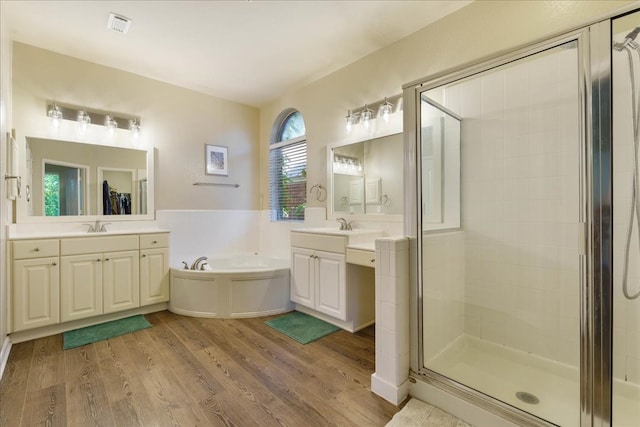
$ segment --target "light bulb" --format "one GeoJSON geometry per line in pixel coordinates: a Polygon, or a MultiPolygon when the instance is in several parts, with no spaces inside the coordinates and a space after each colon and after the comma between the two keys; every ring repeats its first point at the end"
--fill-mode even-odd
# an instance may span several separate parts
{"type": "Polygon", "coordinates": [[[81,133],[83,133],[87,130],[88,124],[92,123],[91,122],[91,119],[86,110],[79,110],[77,116],[77,120],[79,124],[79,129],[81,133]]]}
{"type": "Polygon", "coordinates": [[[371,120],[372,118],[372,111],[367,107],[369,106],[365,105],[365,108],[362,113],[362,123],[365,128],[365,129],[369,129],[371,120]]]}
{"type": "Polygon", "coordinates": [[[51,120],[51,124],[54,128],[58,128],[60,125],[61,120],[63,119],[63,114],[59,107],[58,107],[55,103],[52,108],[48,111],[47,115],[51,120]]]}
{"type": "Polygon", "coordinates": [[[345,130],[347,133],[351,132],[353,124],[354,124],[354,117],[350,110],[348,110],[348,113],[346,117],[345,115],[345,130]]]}
{"type": "Polygon", "coordinates": [[[115,133],[116,128],[117,130],[118,125],[117,123],[111,115],[107,115],[105,119],[105,125],[108,129],[108,132],[109,136],[113,136],[115,133]]]}
{"type": "Polygon", "coordinates": [[[130,121],[130,129],[132,132],[132,136],[134,140],[135,140],[139,139],[141,131],[141,127],[137,119],[135,119],[130,121]]]}
{"type": "Polygon", "coordinates": [[[382,118],[384,122],[388,122],[390,118],[390,114],[392,113],[393,105],[393,104],[388,101],[386,97],[385,98],[384,102],[381,107],[382,118]]]}

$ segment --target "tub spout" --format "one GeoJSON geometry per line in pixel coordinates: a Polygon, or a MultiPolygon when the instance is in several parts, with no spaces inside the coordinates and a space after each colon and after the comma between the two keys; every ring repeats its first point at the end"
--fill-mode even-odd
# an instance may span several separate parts
{"type": "Polygon", "coordinates": [[[200,268],[200,263],[208,259],[206,258],[208,257],[203,257],[205,256],[197,258],[191,266],[191,270],[199,270],[200,268]]]}

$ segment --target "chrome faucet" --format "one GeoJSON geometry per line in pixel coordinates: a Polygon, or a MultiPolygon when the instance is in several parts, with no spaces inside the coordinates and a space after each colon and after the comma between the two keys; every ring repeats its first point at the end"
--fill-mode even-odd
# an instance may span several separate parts
{"type": "Polygon", "coordinates": [[[107,232],[106,225],[110,225],[112,223],[106,223],[100,224],[100,220],[96,220],[94,224],[87,224],[89,223],[82,224],[89,227],[88,230],[89,233],[103,232],[107,232]]]}
{"type": "Polygon", "coordinates": [[[203,257],[205,256],[197,258],[191,266],[191,270],[199,270],[200,268],[199,264],[204,261],[207,260],[207,257],[203,257]]]}
{"type": "Polygon", "coordinates": [[[353,223],[347,222],[345,218],[337,218],[337,221],[340,222],[340,230],[352,230],[351,224],[353,223]]]}

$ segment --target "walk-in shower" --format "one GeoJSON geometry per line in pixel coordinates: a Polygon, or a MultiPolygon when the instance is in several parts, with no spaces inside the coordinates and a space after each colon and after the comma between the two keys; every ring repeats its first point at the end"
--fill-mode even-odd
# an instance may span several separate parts
{"type": "Polygon", "coordinates": [[[406,158],[413,159],[415,207],[405,223],[415,241],[414,265],[416,315],[412,363],[415,378],[500,415],[519,425],[591,426],[595,425],[640,426],[640,297],[640,200],[638,126],[640,115],[640,52],[635,38],[640,32],[640,11],[611,21],[604,21],[490,61],[405,85],[405,109],[415,116],[415,121],[408,120],[407,145],[416,151],[406,158]],[[434,129],[442,136],[434,145],[434,129]]]}

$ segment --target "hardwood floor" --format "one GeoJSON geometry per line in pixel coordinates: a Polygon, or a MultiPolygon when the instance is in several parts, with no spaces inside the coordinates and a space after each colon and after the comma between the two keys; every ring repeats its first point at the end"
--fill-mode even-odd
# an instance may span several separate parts
{"type": "Polygon", "coordinates": [[[352,334],[343,330],[306,345],[302,345],[265,325],[262,318],[228,320],[189,318],[165,311],[145,316],[154,326],[145,330],[70,350],[62,351],[62,336],[58,335],[14,345],[0,386],[0,425],[9,427],[42,425],[53,426],[358,426],[384,426],[399,409],[370,392],[370,376],[374,371],[374,327],[352,334]]]}

